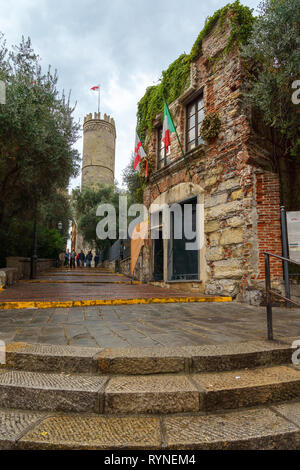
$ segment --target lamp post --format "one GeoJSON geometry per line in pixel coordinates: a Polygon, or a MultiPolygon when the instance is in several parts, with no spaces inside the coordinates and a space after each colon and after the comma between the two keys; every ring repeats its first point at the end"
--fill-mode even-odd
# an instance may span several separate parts
{"type": "MultiPolygon", "coordinates": [[[[61,221],[59,221],[57,225],[60,235],[61,235],[61,233],[63,225],[61,221]]],[[[60,268],[60,255],[59,255],[56,263],[58,268],[59,266],[60,268]]]]}
{"type": "Polygon", "coordinates": [[[35,204],[34,219],[34,227],[33,246],[33,252],[31,258],[30,275],[30,279],[34,279],[36,278],[37,268],[37,258],[38,260],[37,251],[37,204],[35,204]]]}

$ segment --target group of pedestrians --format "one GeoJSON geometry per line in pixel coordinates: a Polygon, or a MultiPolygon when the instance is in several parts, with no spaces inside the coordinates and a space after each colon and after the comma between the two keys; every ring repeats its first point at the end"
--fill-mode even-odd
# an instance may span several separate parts
{"type": "Polygon", "coordinates": [[[74,268],[78,267],[83,267],[86,265],[90,269],[93,258],[95,266],[96,268],[99,262],[99,256],[97,252],[94,258],[91,249],[85,256],[85,254],[82,249],[79,253],[74,252],[76,251],[74,250],[70,251],[68,248],[65,254],[64,266],[67,267],[74,268]]]}

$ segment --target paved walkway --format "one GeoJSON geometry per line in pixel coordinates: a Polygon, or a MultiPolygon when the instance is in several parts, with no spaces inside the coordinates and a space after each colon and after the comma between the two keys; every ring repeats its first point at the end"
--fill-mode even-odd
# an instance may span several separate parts
{"type": "Polygon", "coordinates": [[[0,308],[47,307],[56,307],[86,306],[108,304],[151,303],[203,301],[228,301],[232,298],[204,295],[188,292],[184,288],[184,284],[181,289],[171,289],[158,287],[133,281],[124,275],[111,273],[100,269],[79,268],[73,271],[65,270],[54,270],[40,275],[35,281],[20,281],[16,286],[0,291],[0,308]]]}
{"type": "MultiPolygon", "coordinates": [[[[130,347],[177,346],[213,344],[253,340],[266,339],[266,317],[265,308],[251,306],[234,302],[230,303],[180,303],[156,305],[135,305],[42,309],[28,309],[0,310],[0,339],[9,342],[49,343],[65,345],[122,348],[130,347]]],[[[274,308],[274,339],[290,336],[300,336],[300,309],[274,308]]]]}
{"type": "MultiPolygon", "coordinates": [[[[183,289],[177,290],[156,287],[138,283],[132,284],[130,278],[103,270],[87,269],[71,270],[54,270],[40,275],[34,282],[28,281],[19,282],[17,286],[0,291],[0,340],[17,342],[46,343],[98,347],[140,347],[197,345],[265,339],[266,335],[266,317],[265,308],[259,308],[233,302],[212,302],[213,297],[190,294],[183,289]],[[107,306],[101,305],[91,306],[96,301],[111,303],[107,306]],[[122,302],[133,303],[122,306],[122,302]],[[13,308],[9,307],[12,300],[13,308]]],[[[274,337],[300,335],[300,309],[274,308],[274,337]]]]}

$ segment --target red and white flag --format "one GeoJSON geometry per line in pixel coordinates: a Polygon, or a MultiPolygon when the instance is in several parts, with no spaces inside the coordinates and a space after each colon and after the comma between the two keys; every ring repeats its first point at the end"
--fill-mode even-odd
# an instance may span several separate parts
{"type": "Polygon", "coordinates": [[[146,177],[148,177],[149,173],[148,166],[148,162],[146,154],[144,150],[140,139],[136,131],[135,147],[134,154],[134,166],[133,164],[134,169],[140,173],[140,168],[141,160],[145,158],[146,159],[145,176],[146,177]]]}
{"type": "Polygon", "coordinates": [[[98,85],[91,87],[92,92],[93,91],[97,91],[100,90],[100,85],[98,85]]]}

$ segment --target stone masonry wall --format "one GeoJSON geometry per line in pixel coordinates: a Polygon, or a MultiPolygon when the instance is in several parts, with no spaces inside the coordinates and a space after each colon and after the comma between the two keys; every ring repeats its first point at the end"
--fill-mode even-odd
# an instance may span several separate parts
{"type": "MultiPolygon", "coordinates": [[[[263,251],[266,249],[276,254],[281,254],[280,227],[279,221],[280,211],[279,185],[277,175],[250,164],[250,157],[253,153],[249,140],[250,133],[253,142],[253,134],[247,109],[244,105],[241,96],[244,78],[244,70],[238,53],[233,51],[212,66],[207,56],[212,58],[225,47],[228,34],[221,35],[213,30],[203,43],[203,53],[191,67],[190,86],[170,107],[181,142],[185,143],[185,116],[186,104],[201,92],[203,93],[205,114],[218,111],[222,124],[220,133],[212,142],[204,144],[186,153],[192,179],[190,180],[176,137],[172,138],[170,164],[166,167],[156,171],[155,176],[161,193],[183,182],[192,182],[202,187],[204,191],[205,223],[205,253],[206,275],[204,292],[208,294],[230,295],[235,298],[253,303],[261,303],[264,282],[263,251]]],[[[159,191],[151,178],[144,194],[144,202],[148,207],[159,195],[159,191]]],[[[147,151],[154,167],[157,157],[157,133],[154,129],[147,151]]],[[[282,275],[280,263],[274,261],[272,267],[272,279],[279,288],[282,275]]],[[[257,143],[255,150],[256,156],[261,154],[264,161],[268,158],[268,152],[257,143]]],[[[148,239],[148,267],[150,273],[151,261],[151,244],[148,239]]],[[[162,116],[157,116],[154,125],[160,125],[162,116]]]]}
{"type": "Polygon", "coordinates": [[[96,187],[99,183],[112,185],[114,182],[115,160],[115,145],[116,133],[114,119],[105,114],[102,120],[100,114],[101,113],[94,113],[94,118],[92,117],[92,113],[91,113],[84,117],[83,134],[83,150],[82,173],[82,186],[87,185],[96,187]]]}

